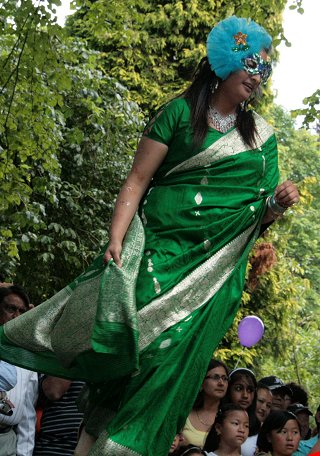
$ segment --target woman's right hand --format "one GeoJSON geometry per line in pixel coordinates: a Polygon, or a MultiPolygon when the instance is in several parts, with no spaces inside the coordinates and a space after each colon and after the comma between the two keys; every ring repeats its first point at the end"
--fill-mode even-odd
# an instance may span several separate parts
{"type": "Polygon", "coordinates": [[[110,241],[110,242],[106,251],[103,258],[103,261],[105,264],[108,263],[112,258],[118,267],[122,267],[121,259],[120,259],[122,248],[122,243],[118,241],[110,241]]]}
{"type": "Polygon", "coordinates": [[[110,236],[110,242],[103,258],[103,262],[108,263],[112,258],[118,267],[122,266],[120,257],[122,250],[122,242],[125,236],[131,221],[143,196],[147,189],[155,173],[164,159],[168,151],[168,146],[146,137],[144,137],[140,140],[134,160],[132,168],[118,195],[113,215],[109,232],[110,236]]]}

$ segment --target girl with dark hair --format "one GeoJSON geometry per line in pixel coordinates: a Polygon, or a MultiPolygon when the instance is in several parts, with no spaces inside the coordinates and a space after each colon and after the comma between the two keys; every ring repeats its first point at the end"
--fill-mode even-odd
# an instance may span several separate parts
{"type": "Polygon", "coordinates": [[[191,456],[206,455],[206,453],[200,448],[191,444],[180,448],[173,456],[191,456]]]}
{"type": "MultiPolygon", "coordinates": [[[[257,438],[258,436],[258,431],[268,415],[270,414],[272,403],[272,394],[268,387],[258,382],[256,390],[256,399],[255,416],[253,421],[254,425],[251,425],[251,429],[248,438],[242,447],[242,456],[255,456],[257,438]]],[[[252,416],[253,410],[249,411],[249,417],[252,416]]],[[[251,420],[252,423],[252,417],[251,420]]]]}
{"type": "Polygon", "coordinates": [[[258,435],[257,445],[258,449],[257,456],[269,455],[272,456],[291,456],[298,448],[301,435],[300,434],[300,426],[295,415],[293,413],[286,411],[272,411],[264,422],[258,435]]]}
{"type": "Polygon", "coordinates": [[[277,145],[273,129],[257,114],[247,109],[247,103],[271,74],[271,65],[266,51],[271,47],[271,36],[252,20],[232,16],[218,23],[209,34],[207,41],[207,55],[188,90],[162,108],[147,125],[138,147],[132,168],[118,196],[111,224],[109,243],[105,250],[83,274],[56,295],[30,312],[8,323],[0,337],[0,354],[13,362],[59,377],[80,379],[90,382],[84,429],[76,451],[77,455],[103,456],[107,455],[166,456],[175,435],[183,426],[196,398],[213,352],[232,323],[241,299],[249,253],[264,226],[272,222],[300,199],[297,190],[290,180],[278,185],[277,145]]]}
{"type": "Polygon", "coordinates": [[[215,423],[208,435],[205,445],[204,450],[206,450],[208,456],[237,456],[241,455],[241,446],[247,438],[249,433],[249,418],[247,413],[243,408],[236,404],[224,404],[218,414],[215,423]]]}
{"type": "Polygon", "coordinates": [[[255,413],[256,409],[257,391],[257,381],[253,372],[246,368],[238,368],[231,371],[229,378],[229,383],[227,393],[224,400],[224,403],[234,403],[246,410],[248,414],[250,422],[250,430],[249,435],[253,435],[258,432],[260,425],[255,413]]]}
{"type": "Polygon", "coordinates": [[[183,431],[185,441],[196,446],[203,447],[208,433],[214,422],[219,409],[220,404],[227,391],[228,383],[228,368],[224,363],[218,360],[211,360],[209,364],[207,372],[195,402],[193,408],[188,417],[185,425],[183,431]]]}

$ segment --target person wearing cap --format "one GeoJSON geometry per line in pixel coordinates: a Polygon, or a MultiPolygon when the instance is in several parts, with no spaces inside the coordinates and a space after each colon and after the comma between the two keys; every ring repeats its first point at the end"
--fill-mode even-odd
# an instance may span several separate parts
{"type": "Polygon", "coordinates": [[[270,52],[272,39],[265,29],[250,19],[232,16],[216,24],[208,35],[206,56],[202,59],[188,88],[160,108],[146,126],[131,169],[117,199],[110,229],[109,241],[104,254],[97,258],[87,271],[53,298],[6,327],[1,349],[5,350],[6,339],[10,340],[11,357],[14,345],[22,346],[17,336],[23,332],[26,343],[24,349],[32,351],[32,356],[23,357],[24,361],[51,375],[69,378],[80,378],[90,383],[89,405],[86,409],[85,429],[75,454],[87,454],[90,446],[90,455],[166,455],[176,433],[181,429],[192,407],[213,352],[232,323],[238,308],[243,290],[249,253],[260,232],[300,199],[298,192],[291,180],[279,184],[278,157],[276,139],[272,127],[249,106],[271,74],[270,52]]]}
{"type": "Polygon", "coordinates": [[[310,416],[314,416],[310,410],[306,405],[300,403],[296,403],[288,406],[288,411],[294,413],[300,425],[301,433],[301,439],[299,443],[299,446],[297,450],[292,456],[306,456],[311,454],[311,448],[315,445],[319,438],[319,435],[311,437],[311,430],[309,426],[309,422],[310,416]]]}
{"type": "Polygon", "coordinates": [[[267,376],[259,380],[259,383],[267,386],[272,393],[272,405],[271,410],[285,410],[287,407],[285,397],[288,396],[292,397],[292,392],[290,388],[284,384],[284,383],[279,377],[273,376],[267,376]]]}
{"type": "Polygon", "coordinates": [[[290,403],[288,403],[288,406],[292,404],[294,404],[298,403],[303,405],[308,406],[309,395],[305,388],[301,385],[295,382],[288,382],[290,383],[286,383],[286,386],[290,388],[292,394],[290,398],[290,403]]]}
{"type": "Polygon", "coordinates": [[[296,415],[301,428],[301,440],[305,440],[309,439],[311,435],[311,431],[309,423],[309,418],[314,415],[313,414],[308,407],[304,405],[299,403],[295,403],[295,404],[290,405],[287,410],[290,411],[296,415]]]}

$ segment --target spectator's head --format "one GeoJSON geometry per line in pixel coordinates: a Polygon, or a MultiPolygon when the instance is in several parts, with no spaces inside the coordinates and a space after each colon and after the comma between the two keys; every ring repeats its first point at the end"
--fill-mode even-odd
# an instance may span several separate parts
{"type": "Polygon", "coordinates": [[[221,408],[216,417],[215,422],[209,432],[203,449],[209,452],[214,451],[221,447],[233,454],[238,450],[239,451],[241,446],[245,441],[249,434],[249,417],[246,411],[240,406],[231,402],[230,404],[224,404],[221,408]]]}
{"type": "Polygon", "coordinates": [[[297,450],[301,436],[299,422],[294,414],[285,410],[278,410],[276,411],[272,411],[266,419],[261,428],[258,435],[257,444],[259,451],[270,452],[279,456],[290,456],[297,450]]]}
{"type": "Polygon", "coordinates": [[[266,386],[258,382],[257,390],[256,415],[260,423],[262,424],[270,413],[272,405],[272,394],[269,388],[269,387],[266,386]]]}
{"type": "Polygon", "coordinates": [[[239,405],[239,406],[246,410],[254,406],[254,411],[256,404],[256,395],[257,383],[256,378],[253,372],[246,368],[237,368],[230,372],[229,379],[229,384],[226,401],[239,405]]]}
{"type": "Polygon", "coordinates": [[[4,324],[29,310],[30,302],[28,296],[22,287],[15,285],[11,285],[6,287],[0,287],[0,325],[4,324]]]}
{"type": "Polygon", "coordinates": [[[197,410],[202,408],[207,398],[212,402],[213,400],[219,402],[226,394],[228,386],[229,371],[227,366],[223,362],[218,360],[212,359],[209,364],[206,375],[202,384],[201,390],[198,395],[193,408],[197,410]]]}
{"type": "Polygon", "coordinates": [[[182,432],[178,432],[180,433],[177,433],[174,439],[172,444],[171,445],[169,452],[169,454],[173,454],[175,455],[180,447],[184,439],[183,436],[182,432]]]}
{"type": "Polygon", "coordinates": [[[268,387],[272,393],[273,398],[272,401],[272,410],[286,410],[285,396],[287,395],[291,397],[292,393],[289,387],[285,385],[283,381],[279,378],[275,376],[269,376],[261,379],[258,383],[268,387]]]}
{"type": "Polygon", "coordinates": [[[295,414],[300,425],[301,433],[301,438],[302,440],[306,440],[310,438],[311,436],[311,431],[309,423],[309,419],[312,414],[308,407],[304,405],[299,403],[295,403],[295,404],[290,405],[287,410],[295,414]]]}
{"type": "Polygon", "coordinates": [[[304,406],[308,406],[308,394],[306,390],[300,385],[294,382],[291,382],[286,384],[287,387],[289,387],[292,393],[291,402],[291,404],[295,404],[298,403],[304,405],[304,406]]]}
{"type": "Polygon", "coordinates": [[[250,427],[249,436],[253,435],[257,433],[261,425],[256,416],[257,383],[255,375],[250,369],[244,368],[236,368],[229,374],[229,384],[227,394],[224,400],[224,403],[233,403],[238,405],[248,412],[250,427]]]}
{"type": "Polygon", "coordinates": [[[184,447],[180,447],[180,448],[175,454],[174,452],[174,456],[193,456],[204,455],[206,454],[202,449],[191,444],[184,447]]]}

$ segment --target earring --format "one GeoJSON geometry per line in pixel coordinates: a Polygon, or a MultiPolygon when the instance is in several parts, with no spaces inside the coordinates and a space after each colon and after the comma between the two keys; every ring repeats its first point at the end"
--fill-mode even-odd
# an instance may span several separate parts
{"type": "Polygon", "coordinates": [[[216,92],[215,91],[218,89],[219,83],[219,82],[217,79],[215,84],[212,82],[210,86],[211,92],[212,94],[216,92]]]}
{"type": "Polygon", "coordinates": [[[247,111],[249,103],[251,103],[249,102],[253,100],[252,99],[248,99],[240,103],[240,108],[241,112],[243,112],[247,111]]]}

